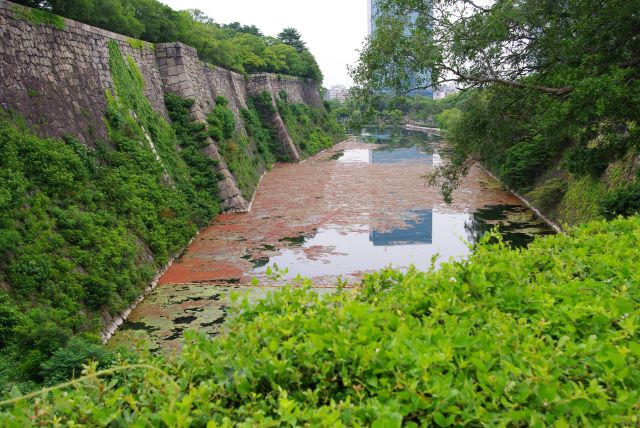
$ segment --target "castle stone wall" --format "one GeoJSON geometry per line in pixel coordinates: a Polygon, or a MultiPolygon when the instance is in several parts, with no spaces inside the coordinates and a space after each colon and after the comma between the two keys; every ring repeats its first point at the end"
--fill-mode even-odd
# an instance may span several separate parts
{"type": "MultiPolygon", "coordinates": [[[[47,24],[36,24],[26,19],[29,9],[4,0],[0,0],[0,107],[18,112],[33,129],[42,136],[59,138],[68,135],[89,146],[100,140],[107,140],[107,131],[103,119],[107,108],[106,93],[114,89],[109,68],[108,43],[113,40],[117,42],[123,54],[135,61],[145,81],[145,93],[155,110],[168,120],[168,115],[164,103],[164,93],[173,93],[196,100],[192,113],[196,120],[205,121],[207,113],[214,108],[216,96],[225,96],[236,117],[237,133],[242,136],[247,135],[240,110],[246,107],[246,97],[267,90],[274,98],[286,90],[290,102],[302,102],[314,107],[323,107],[318,86],[312,81],[300,78],[263,73],[246,76],[200,61],[195,49],[181,43],[167,43],[155,45],[139,42],[121,35],[70,20],[64,18],[64,29],[47,24]]],[[[241,194],[234,178],[220,155],[215,141],[210,140],[203,153],[218,161],[219,171],[223,178],[220,183],[221,204],[224,211],[243,211],[249,208],[241,194]]],[[[292,160],[300,159],[278,114],[272,120],[278,127],[278,137],[287,150],[292,151],[292,160]]]]}

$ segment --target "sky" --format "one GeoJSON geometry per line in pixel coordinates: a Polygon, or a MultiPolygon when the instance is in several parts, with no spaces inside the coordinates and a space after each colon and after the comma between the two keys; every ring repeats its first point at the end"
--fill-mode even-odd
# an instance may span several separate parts
{"type": "Polygon", "coordinates": [[[323,86],[328,87],[340,84],[348,86],[352,85],[352,81],[348,74],[347,66],[356,64],[358,57],[357,50],[361,49],[368,32],[367,15],[367,0],[323,0],[319,1],[303,0],[160,0],[164,3],[177,10],[198,8],[220,25],[237,21],[244,25],[256,25],[265,35],[276,36],[284,27],[294,27],[300,32],[309,49],[315,56],[324,75],[323,86]]]}

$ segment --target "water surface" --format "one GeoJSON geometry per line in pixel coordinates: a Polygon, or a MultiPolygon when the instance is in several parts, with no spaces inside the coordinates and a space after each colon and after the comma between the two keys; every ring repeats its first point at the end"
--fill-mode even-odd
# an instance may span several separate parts
{"type": "Polygon", "coordinates": [[[454,193],[451,206],[443,202],[437,189],[426,186],[422,176],[441,163],[442,143],[439,137],[395,128],[365,130],[361,138],[349,140],[303,163],[278,165],[265,176],[259,187],[250,213],[221,215],[199,235],[180,260],[169,269],[156,290],[130,315],[130,320],[114,339],[113,344],[128,344],[141,334],[153,343],[153,348],[172,349],[179,345],[183,331],[190,327],[215,335],[226,319],[230,292],[248,290],[253,298],[260,298],[267,291],[299,276],[309,277],[318,289],[332,289],[338,277],[356,286],[363,274],[389,266],[405,269],[412,264],[422,269],[429,268],[433,258],[439,263],[468,256],[477,241],[488,231],[497,228],[512,247],[525,246],[536,236],[551,233],[549,228],[498,183],[479,168],[473,168],[454,193]],[[276,266],[288,270],[281,279],[270,278],[266,273],[276,266]]]}

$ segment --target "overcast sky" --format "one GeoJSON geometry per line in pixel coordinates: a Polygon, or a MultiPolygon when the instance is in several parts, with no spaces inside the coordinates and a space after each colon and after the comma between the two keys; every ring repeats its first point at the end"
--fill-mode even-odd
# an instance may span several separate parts
{"type": "Polygon", "coordinates": [[[350,86],[352,82],[347,71],[347,66],[355,64],[358,57],[356,50],[361,48],[367,34],[367,0],[193,0],[160,0],[177,10],[198,8],[218,23],[224,24],[237,21],[244,25],[256,25],[265,35],[276,36],[284,27],[293,27],[298,29],[307,45],[316,58],[324,75],[324,86],[328,87],[338,84],[350,86]]]}

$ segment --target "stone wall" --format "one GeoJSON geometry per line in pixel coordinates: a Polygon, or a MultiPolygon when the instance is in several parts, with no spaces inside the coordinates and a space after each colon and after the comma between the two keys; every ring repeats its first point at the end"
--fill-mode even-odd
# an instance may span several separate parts
{"type": "MultiPolygon", "coordinates": [[[[168,115],[164,103],[164,92],[170,92],[196,100],[192,113],[196,120],[205,121],[207,113],[214,107],[216,96],[223,96],[229,100],[229,106],[236,116],[237,132],[241,135],[247,135],[240,110],[246,107],[247,96],[266,90],[275,98],[285,90],[290,101],[321,108],[322,102],[318,86],[311,80],[264,73],[246,76],[199,61],[195,49],[180,43],[159,44],[155,46],[138,42],[124,36],[66,19],[62,29],[46,24],[35,24],[24,18],[29,9],[4,0],[0,0],[0,107],[16,111],[42,136],[61,137],[69,134],[91,147],[96,140],[106,139],[107,133],[103,119],[106,109],[106,92],[114,89],[109,69],[108,41],[113,40],[117,42],[123,54],[132,58],[137,64],[145,80],[145,92],[155,110],[167,119],[168,115]]],[[[248,207],[233,177],[219,153],[215,142],[211,140],[203,152],[217,161],[223,178],[220,183],[221,204],[224,211],[246,211],[248,207]]],[[[292,160],[300,159],[280,118],[277,114],[273,121],[278,126],[278,137],[287,151],[293,147],[292,160]]]]}
{"type": "Polygon", "coordinates": [[[126,37],[66,19],[64,29],[59,29],[49,25],[36,25],[20,17],[19,10],[27,9],[4,0],[0,0],[0,105],[6,109],[15,110],[23,116],[28,124],[43,136],[61,137],[65,135],[72,135],[89,146],[98,139],[106,139],[106,129],[102,119],[106,109],[105,91],[112,89],[113,85],[109,70],[109,57],[107,43],[111,40],[117,41],[124,55],[130,56],[136,61],[146,81],[146,94],[155,109],[166,117],[166,111],[164,107],[162,82],[156,63],[155,52],[150,49],[134,49],[126,37]]]}
{"type": "Polygon", "coordinates": [[[323,104],[322,98],[317,86],[312,80],[289,76],[264,73],[252,74],[248,86],[248,92],[252,94],[264,91],[268,91],[275,97],[279,96],[280,92],[284,91],[287,93],[289,101],[295,103],[303,103],[316,108],[322,108],[323,104]]]}
{"type": "MultiPolygon", "coordinates": [[[[206,122],[207,113],[214,108],[216,95],[222,95],[222,92],[218,92],[209,83],[211,77],[206,65],[199,60],[195,49],[180,43],[157,44],[156,51],[159,71],[162,76],[163,84],[166,92],[176,94],[186,98],[196,99],[191,114],[194,119],[201,122],[206,122]]],[[[243,197],[239,188],[224,159],[220,154],[214,141],[208,137],[208,145],[202,150],[207,156],[217,161],[221,178],[218,184],[222,210],[226,212],[247,212],[250,206],[243,197]]],[[[233,108],[236,119],[240,118],[240,111],[235,104],[239,101],[235,99],[229,99],[229,105],[233,108]]],[[[240,133],[245,131],[239,120],[236,121],[240,133]]]]}

